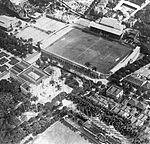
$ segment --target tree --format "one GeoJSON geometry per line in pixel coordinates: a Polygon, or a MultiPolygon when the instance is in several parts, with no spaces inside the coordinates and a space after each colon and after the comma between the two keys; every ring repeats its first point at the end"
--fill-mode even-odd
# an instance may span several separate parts
{"type": "Polygon", "coordinates": [[[97,71],[97,67],[93,66],[92,69],[93,71],[97,71]]]}
{"type": "Polygon", "coordinates": [[[86,62],[85,65],[86,67],[90,67],[91,66],[90,62],[86,62]]]}

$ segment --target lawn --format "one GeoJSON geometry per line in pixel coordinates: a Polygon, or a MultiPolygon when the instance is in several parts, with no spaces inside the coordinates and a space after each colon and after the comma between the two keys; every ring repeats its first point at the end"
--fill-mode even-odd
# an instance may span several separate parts
{"type": "Polygon", "coordinates": [[[81,30],[77,29],[73,29],[68,33],[63,36],[47,48],[45,49],[51,53],[59,55],[68,59],[74,61],[83,65],[87,62],[90,62],[92,66],[96,66],[98,71],[104,73],[108,73],[110,69],[114,67],[117,63],[118,61],[122,60],[125,56],[131,52],[131,49],[116,42],[110,41],[97,36],[86,33],[81,30]]]}
{"type": "Polygon", "coordinates": [[[83,138],[78,134],[72,131],[67,127],[58,121],[59,122],[57,122],[43,133],[44,134],[41,134],[37,137],[33,143],[34,144],[91,144],[88,141],[83,138]]]}

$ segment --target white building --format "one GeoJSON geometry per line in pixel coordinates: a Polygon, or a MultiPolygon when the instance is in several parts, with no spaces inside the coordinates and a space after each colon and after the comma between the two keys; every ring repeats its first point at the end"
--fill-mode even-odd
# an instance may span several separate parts
{"type": "Polygon", "coordinates": [[[125,0],[121,0],[118,4],[113,10],[117,11],[118,10],[122,11],[123,15],[124,13],[125,19],[123,20],[127,20],[127,19],[131,17],[129,16],[133,16],[140,8],[140,6],[131,2],[125,0]]]}
{"type": "Polygon", "coordinates": [[[20,25],[19,24],[19,20],[18,19],[14,17],[10,17],[5,15],[1,15],[0,18],[0,28],[4,30],[8,31],[12,29],[12,27],[20,25]]]}

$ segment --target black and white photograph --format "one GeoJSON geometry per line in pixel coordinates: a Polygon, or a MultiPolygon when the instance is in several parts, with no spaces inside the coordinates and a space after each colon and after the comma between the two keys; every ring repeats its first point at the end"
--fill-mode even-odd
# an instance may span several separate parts
{"type": "Polygon", "coordinates": [[[150,144],[150,0],[0,0],[0,144],[150,144]]]}

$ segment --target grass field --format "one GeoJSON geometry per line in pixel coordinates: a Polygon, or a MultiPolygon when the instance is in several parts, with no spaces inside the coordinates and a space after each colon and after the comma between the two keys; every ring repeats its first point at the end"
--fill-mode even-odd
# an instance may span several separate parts
{"type": "Polygon", "coordinates": [[[64,27],[65,25],[65,23],[60,22],[53,19],[48,18],[44,16],[36,20],[36,24],[35,22],[34,26],[42,29],[48,31],[53,31],[51,32],[56,31],[64,27]]]}
{"type": "Polygon", "coordinates": [[[45,39],[45,38],[49,35],[44,32],[42,32],[42,31],[32,27],[28,27],[24,29],[15,35],[17,36],[15,37],[22,37],[23,39],[27,39],[32,38],[33,39],[33,43],[35,43],[35,44],[39,41],[41,41],[45,39]]]}
{"type": "Polygon", "coordinates": [[[120,44],[119,43],[106,40],[100,37],[95,36],[81,31],[82,30],[77,29],[73,29],[68,33],[63,36],[55,42],[45,49],[48,51],[55,54],[59,55],[68,59],[84,65],[86,62],[90,62],[92,66],[96,66],[98,71],[102,73],[108,73],[110,69],[116,65],[118,61],[119,61],[125,57],[131,50],[131,49],[120,44]]]}
{"type": "Polygon", "coordinates": [[[69,128],[65,126],[61,123],[60,122],[56,122],[55,124],[48,129],[43,133],[38,136],[33,143],[34,144],[91,144],[88,141],[83,138],[78,134],[77,134],[69,129],[69,128]]]}

